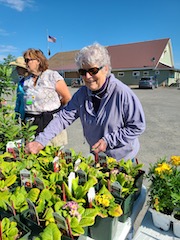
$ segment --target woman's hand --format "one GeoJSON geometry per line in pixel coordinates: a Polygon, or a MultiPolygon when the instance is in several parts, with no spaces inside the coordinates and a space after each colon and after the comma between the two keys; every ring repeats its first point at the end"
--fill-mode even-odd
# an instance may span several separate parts
{"type": "Polygon", "coordinates": [[[25,153],[28,153],[26,154],[30,153],[35,154],[40,153],[38,152],[44,148],[44,146],[38,142],[34,142],[36,141],[28,143],[25,147],[25,153]]]}
{"type": "Polygon", "coordinates": [[[101,139],[99,141],[92,146],[92,150],[94,153],[105,152],[107,147],[107,144],[105,140],[101,139]]]}

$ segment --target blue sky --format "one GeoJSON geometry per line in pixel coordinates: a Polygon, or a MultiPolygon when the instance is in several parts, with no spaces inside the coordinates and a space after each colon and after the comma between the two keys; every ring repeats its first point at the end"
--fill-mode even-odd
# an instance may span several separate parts
{"type": "Polygon", "coordinates": [[[180,69],[180,0],[153,0],[149,1],[139,0],[113,0],[109,1],[97,0],[86,1],[78,0],[67,0],[65,1],[59,0],[0,0],[0,61],[9,54],[18,57],[27,49],[31,47],[41,49],[49,59],[47,52],[49,46],[51,52],[51,56],[58,52],[77,50],[87,45],[97,42],[105,46],[147,41],[165,38],[170,38],[171,40],[175,67],[180,69]],[[57,38],[56,43],[47,43],[47,34],[57,38]]]}

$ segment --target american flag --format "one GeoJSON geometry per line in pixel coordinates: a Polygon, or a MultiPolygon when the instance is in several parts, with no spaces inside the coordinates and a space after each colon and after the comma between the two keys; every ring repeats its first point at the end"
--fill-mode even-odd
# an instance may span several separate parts
{"type": "Polygon", "coordinates": [[[56,38],[49,35],[48,38],[48,42],[54,42],[55,43],[56,42],[56,38]]]}

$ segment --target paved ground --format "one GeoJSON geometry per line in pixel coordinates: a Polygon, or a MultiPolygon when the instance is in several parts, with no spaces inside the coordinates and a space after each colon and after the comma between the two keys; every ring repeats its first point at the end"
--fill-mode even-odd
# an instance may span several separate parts
{"type": "MultiPolygon", "coordinates": [[[[139,98],[143,106],[146,118],[146,123],[147,125],[146,130],[140,138],[141,147],[137,157],[140,162],[144,163],[144,170],[147,172],[150,163],[154,163],[158,159],[165,156],[168,158],[173,155],[180,155],[180,91],[176,88],[167,88],[159,87],[158,89],[152,90],[148,90],[133,88],[132,89],[136,94],[139,98]]],[[[85,157],[89,152],[89,148],[83,136],[81,125],[79,119],[67,129],[68,133],[69,141],[68,145],[65,147],[73,148],[77,152],[82,152],[85,157]]],[[[135,228],[136,230],[140,222],[143,217],[147,207],[144,207],[135,224],[135,228]]],[[[72,94],[78,89],[76,88],[69,88],[72,94]]],[[[144,179],[144,184],[147,188],[148,182],[144,179]]]]}

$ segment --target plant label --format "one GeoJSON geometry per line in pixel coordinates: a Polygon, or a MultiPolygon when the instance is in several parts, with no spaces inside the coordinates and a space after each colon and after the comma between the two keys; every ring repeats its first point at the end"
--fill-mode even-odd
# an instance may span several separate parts
{"type": "Polygon", "coordinates": [[[21,140],[17,140],[19,141],[11,141],[7,143],[6,148],[6,152],[8,152],[12,154],[14,158],[18,157],[19,155],[19,149],[21,146],[21,140]]]}
{"type": "Polygon", "coordinates": [[[72,152],[68,149],[66,149],[64,153],[64,157],[66,161],[67,165],[68,164],[72,162],[72,152]]]}
{"type": "Polygon", "coordinates": [[[118,200],[119,199],[120,201],[121,197],[121,192],[122,188],[119,182],[117,181],[116,181],[112,183],[111,186],[111,194],[118,200]]]}
{"type": "Polygon", "coordinates": [[[53,160],[53,168],[54,172],[59,172],[60,168],[59,167],[59,158],[57,155],[53,160]]]}
{"type": "Polygon", "coordinates": [[[75,162],[74,167],[74,168],[75,173],[78,169],[81,162],[81,159],[78,158],[75,162]]]}
{"type": "Polygon", "coordinates": [[[20,171],[21,185],[22,186],[26,186],[24,187],[32,188],[32,182],[31,178],[30,171],[26,170],[28,169],[23,169],[20,171]]]}
{"type": "Polygon", "coordinates": [[[74,178],[75,180],[75,173],[73,172],[71,172],[68,177],[68,186],[71,193],[72,193],[72,182],[74,178]]]}
{"type": "Polygon", "coordinates": [[[88,202],[90,203],[94,200],[95,196],[95,188],[93,187],[91,187],[88,192],[87,194],[88,198],[88,202]]]}
{"type": "Polygon", "coordinates": [[[79,185],[84,185],[87,181],[87,176],[86,172],[82,171],[84,170],[78,169],[80,170],[76,171],[76,174],[79,178],[79,185]]]}
{"type": "Polygon", "coordinates": [[[107,157],[105,153],[101,152],[98,154],[98,161],[101,167],[106,168],[107,168],[107,157]]]}

